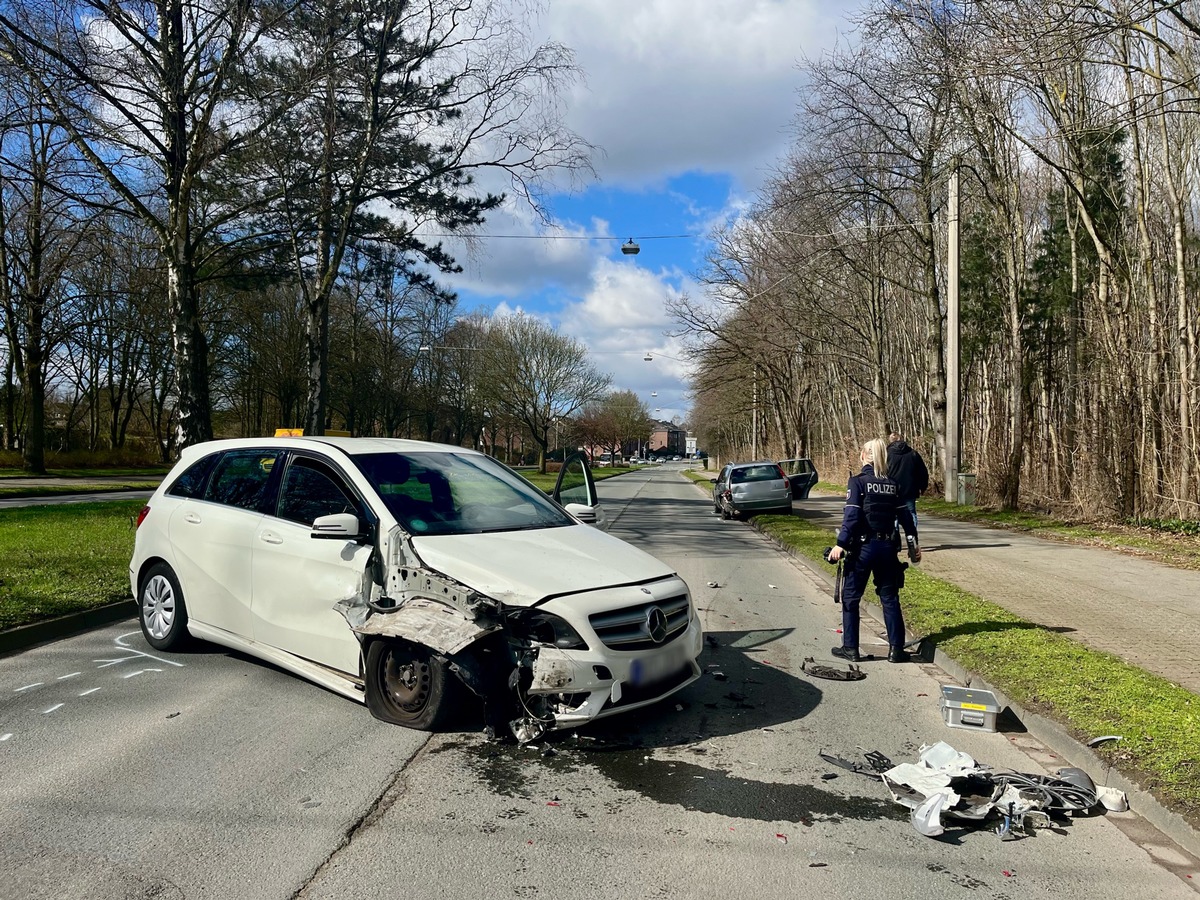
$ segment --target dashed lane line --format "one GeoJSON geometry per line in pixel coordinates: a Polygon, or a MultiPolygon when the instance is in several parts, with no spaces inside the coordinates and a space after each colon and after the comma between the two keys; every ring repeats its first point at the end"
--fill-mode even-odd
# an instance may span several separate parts
{"type": "Polygon", "coordinates": [[[55,704],[43,711],[43,715],[50,714],[63,707],[66,703],[59,703],[55,704]]]}
{"type": "Polygon", "coordinates": [[[15,693],[18,693],[26,691],[44,684],[43,682],[38,682],[21,687],[14,690],[15,693]]]}

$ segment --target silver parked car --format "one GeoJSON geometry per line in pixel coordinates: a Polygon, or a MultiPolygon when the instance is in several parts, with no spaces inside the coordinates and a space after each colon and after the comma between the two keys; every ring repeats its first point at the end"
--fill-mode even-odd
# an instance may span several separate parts
{"type": "Polygon", "coordinates": [[[756,512],[769,512],[786,515],[791,513],[792,491],[788,477],[775,461],[759,461],[748,463],[734,463],[726,465],[721,471],[714,486],[713,501],[714,511],[726,519],[756,512]]]}

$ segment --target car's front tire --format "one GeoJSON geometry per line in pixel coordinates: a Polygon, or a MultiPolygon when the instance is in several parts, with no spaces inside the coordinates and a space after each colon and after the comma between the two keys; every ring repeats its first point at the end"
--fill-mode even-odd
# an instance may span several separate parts
{"type": "Polygon", "coordinates": [[[180,649],[188,640],[187,623],[188,618],[182,590],[175,574],[169,565],[160,561],[147,570],[141,582],[138,598],[139,610],[139,620],[144,637],[153,648],[163,651],[180,649]]]}
{"type": "Polygon", "coordinates": [[[373,715],[383,721],[419,730],[434,730],[445,722],[452,712],[450,700],[456,684],[443,661],[434,658],[426,648],[407,641],[385,639],[372,642],[368,647],[365,666],[365,682],[367,706],[373,715]]]}

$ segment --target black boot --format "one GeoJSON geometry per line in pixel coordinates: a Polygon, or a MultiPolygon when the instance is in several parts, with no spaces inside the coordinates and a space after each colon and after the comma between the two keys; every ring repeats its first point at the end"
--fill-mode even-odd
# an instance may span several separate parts
{"type": "Polygon", "coordinates": [[[911,658],[910,654],[902,647],[890,647],[888,654],[888,661],[892,663],[900,663],[909,662],[911,658]]]}
{"type": "Polygon", "coordinates": [[[851,662],[857,662],[862,661],[857,648],[848,648],[839,646],[831,649],[831,654],[835,657],[851,662]]]}

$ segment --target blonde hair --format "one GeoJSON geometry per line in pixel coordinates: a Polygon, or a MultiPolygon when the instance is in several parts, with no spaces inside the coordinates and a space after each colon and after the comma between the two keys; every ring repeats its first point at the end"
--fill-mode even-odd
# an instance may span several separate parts
{"type": "Polygon", "coordinates": [[[884,440],[879,437],[866,442],[861,449],[866,462],[872,463],[876,478],[888,478],[887,451],[887,446],[884,440]]]}

